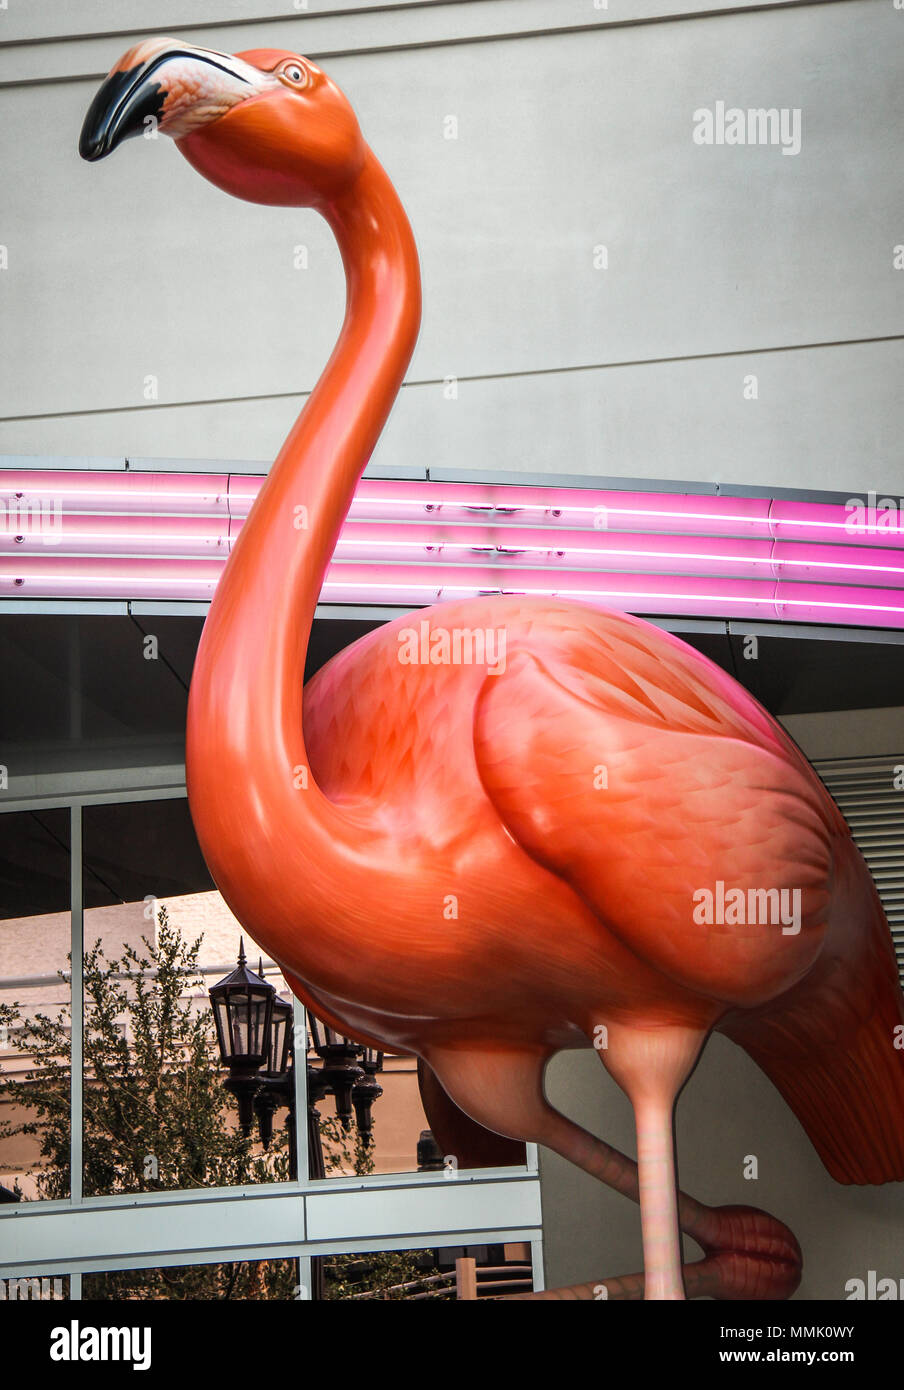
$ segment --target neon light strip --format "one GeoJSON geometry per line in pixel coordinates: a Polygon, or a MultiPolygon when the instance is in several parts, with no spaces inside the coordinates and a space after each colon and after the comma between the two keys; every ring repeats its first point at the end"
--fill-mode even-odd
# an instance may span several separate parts
{"type": "MultiPolygon", "coordinates": [[[[527,528],[443,526],[432,523],[348,523],[335,551],[335,561],[372,561],[386,564],[418,562],[448,565],[483,563],[557,571],[573,569],[637,573],[730,574],[747,577],[841,579],[859,578],[883,587],[897,587],[904,579],[904,553],[850,546],[728,538],[596,534],[574,531],[557,533],[553,547],[549,536],[541,530],[527,528]]],[[[207,557],[213,552],[224,559],[244,523],[237,521],[225,531],[218,518],[91,516],[63,516],[58,523],[20,534],[0,528],[0,554],[44,554],[112,558],[207,557]]]]}
{"type": "MultiPolygon", "coordinates": [[[[363,519],[376,507],[379,521],[389,512],[402,521],[409,512],[430,514],[436,521],[477,521],[476,511],[490,524],[502,517],[519,526],[527,512],[534,513],[550,530],[571,524],[585,530],[605,512],[607,530],[691,531],[706,534],[740,534],[779,538],[816,538],[832,532],[871,544],[904,546],[904,522],[873,507],[860,525],[855,514],[841,505],[675,493],[637,493],[603,490],[524,487],[514,484],[437,483],[363,479],[358,487],[349,517],[363,519]]],[[[0,505],[32,502],[58,503],[65,512],[115,512],[246,516],[264,480],[260,476],[63,472],[0,471],[0,505]]]]}
{"type": "MultiPolygon", "coordinates": [[[[885,513],[866,512],[864,528],[847,508],[837,504],[664,493],[655,494],[474,484],[365,480],[360,484],[324,585],[324,601],[420,605],[484,593],[526,593],[607,604],[636,612],[771,617],[904,628],[904,525],[884,526],[885,513]]],[[[30,597],[209,599],[263,479],[225,475],[36,472],[0,472],[0,594],[30,597]]]]}
{"type": "MultiPolygon", "coordinates": [[[[331,566],[322,594],[323,601],[417,605],[502,592],[587,601],[637,612],[758,617],[766,616],[904,628],[904,595],[866,589],[742,580],[714,582],[707,578],[688,577],[676,586],[675,576],[640,576],[641,582],[630,587],[617,577],[595,576],[592,587],[575,574],[558,575],[538,584],[536,574],[528,576],[492,569],[430,569],[423,567],[331,566]]],[[[223,566],[197,561],[156,561],[148,571],[143,561],[104,561],[74,569],[68,558],[42,559],[23,557],[26,562],[13,568],[0,564],[0,594],[30,597],[53,597],[210,599],[223,566]]]]}

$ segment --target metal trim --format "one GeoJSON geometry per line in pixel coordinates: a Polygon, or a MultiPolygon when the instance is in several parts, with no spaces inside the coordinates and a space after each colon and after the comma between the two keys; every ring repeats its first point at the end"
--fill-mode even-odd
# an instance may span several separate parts
{"type": "MultiPolygon", "coordinates": [[[[605,475],[483,469],[429,468],[379,462],[368,465],[362,476],[369,480],[425,481],[439,483],[457,483],[639,492],[664,492],[697,495],[768,498],[842,505],[851,500],[852,494],[844,491],[727,483],[714,480],[687,480],[605,475]]],[[[0,455],[0,470],[83,471],[118,471],[198,474],[217,473],[232,476],[265,476],[273,461],[134,457],[98,458],[39,455],[0,455]]]]}

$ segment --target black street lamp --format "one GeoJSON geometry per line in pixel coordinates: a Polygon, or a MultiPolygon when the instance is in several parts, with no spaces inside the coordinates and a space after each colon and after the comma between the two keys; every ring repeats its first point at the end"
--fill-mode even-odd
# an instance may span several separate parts
{"type": "Polygon", "coordinates": [[[226,1086],[237,1098],[241,1128],[246,1137],[250,1134],[254,1108],[254,1098],[259,1087],[258,1072],[270,1051],[273,1004],[276,993],[275,988],[247,967],[243,941],[240,940],[237,968],[209,990],[221,1059],[230,1071],[226,1086]]]}
{"type": "Polygon", "coordinates": [[[434,1136],[431,1129],[421,1131],[417,1145],[417,1172],[443,1171],[445,1167],[445,1157],[434,1136]]]}
{"type": "MultiPolygon", "coordinates": [[[[254,1111],[257,1116],[260,1137],[265,1150],[269,1149],[273,1132],[273,1117],[276,1110],[284,1105],[288,1107],[287,1126],[289,1135],[291,1176],[297,1177],[297,1159],[295,1143],[294,1110],[294,1052],[292,1048],[293,1010],[291,999],[277,994],[274,989],[274,994],[267,1053],[262,1069],[256,1078],[258,1088],[254,1096],[254,1111]]],[[[263,979],[263,966],[260,962],[258,974],[263,979]]]]}
{"type": "MultiPolygon", "coordinates": [[[[272,1141],[274,1111],[284,1106],[288,1109],[286,1124],[289,1136],[291,1178],[298,1179],[295,1135],[294,1034],[292,997],[277,995],[275,988],[264,980],[262,962],[257,975],[247,967],[242,940],[236,970],[209,989],[221,1059],[230,1072],[224,1084],[237,1099],[242,1133],[249,1137],[255,1115],[262,1144],[266,1150],[272,1141]]],[[[307,1052],[314,1051],[319,1059],[319,1066],[306,1055],[309,1167],[311,1178],[324,1178],[325,1169],[317,1103],[327,1095],[335,1096],[337,1115],[347,1132],[354,1116],[365,1147],[372,1142],[373,1127],[372,1106],[384,1092],[375,1077],[383,1065],[383,1053],[356,1043],[320,1022],[309,1011],[307,1052]]],[[[322,1268],[318,1259],[312,1260],[314,1297],[322,1296],[322,1268]]]]}
{"type": "MultiPolygon", "coordinates": [[[[293,1018],[293,1005],[290,996],[275,994],[272,1013],[268,1053],[264,1070],[268,1076],[280,1076],[285,1074],[289,1067],[292,1048],[293,1018]]],[[[259,975],[263,973],[262,962],[259,966],[259,975]]]]}
{"type": "Polygon", "coordinates": [[[370,1048],[364,1048],[361,1063],[363,1075],[353,1088],[352,1101],[355,1112],[356,1124],[366,1146],[372,1142],[373,1126],[372,1106],[383,1095],[383,1090],[376,1079],[376,1073],[383,1070],[383,1053],[370,1048]]]}
{"type": "Polygon", "coordinates": [[[316,1053],[322,1063],[319,1067],[308,1061],[308,1091],[311,1121],[310,1131],[311,1177],[325,1177],[319,1126],[319,1112],[313,1107],[327,1095],[334,1095],[337,1116],[346,1132],[351,1129],[353,1114],[365,1146],[372,1142],[373,1126],[372,1105],[384,1093],[375,1076],[383,1068],[383,1053],[356,1043],[322,1022],[308,1012],[308,1050],[316,1053]]]}
{"type": "Polygon", "coordinates": [[[356,1061],[362,1051],[360,1047],[311,1015],[310,1020],[310,1035],[313,1048],[321,1060],[320,1074],[318,1082],[322,1095],[333,1093],[336,1101],[336,1113],[345,1131],[350,1130],[353,1116],[352,1093],[357,1083],[363,1079],[365,1073],[356,1061]]]}
{"type": "Polygon", "coordinates": [[[221,1054],[229,1068],[244,1071],[257,1071],[268,1054],[273,1004],[276,989],[247,968],[243,939],[240,941],[237,969],[209,990],[221,1054]]]}

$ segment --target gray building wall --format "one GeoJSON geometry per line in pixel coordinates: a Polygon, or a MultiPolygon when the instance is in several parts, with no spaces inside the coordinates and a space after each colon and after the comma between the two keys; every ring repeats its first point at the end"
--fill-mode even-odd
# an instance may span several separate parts
{"type": "Polygon", "coordinates": [[[900,161],[904,16],[887,0],[711,5],[675,0],[473,0],[380,6],[367,0],[311,0],[296,14],[291,0],[168,0],[149,11],[139,0],[87,0],[77,7],[10,0],[0,33],[14,42],[0,52],[2,232],[9,268],[0,274],[4,328],[0,357],[0,452],[239,458],[272,458],[327,355],[342,315],[342,285],[336,249],[315,213],[241,205],[201,181],[165,140],[133,142],[96,169],[80,163],[75,147],[82,118],[101,74],[149,27],[216,47],[289,46],[320,60],[352,97],[369,140],[397,183],[419,239],[425,283],[424,328],[403,394],[377,455],[386,462],[904,492],[898,445],[904,423],[900,326],[904,273],[893,268],[894,247],[903,241],[900,161]],[[776,146],[697,146],[692,138],[694,110],[715,104],[801,108],[802,150],[788,158],[776,146]],[[459,378],[458,400],[446,400],[442,380],[459,378]],[[144,399],[146,377],[158,379],[158,402],[144,399]],[[744,399],[744,379],[758,377],[758,399],[744,399]],[[308,270],[295,269],[297,246],[307,246],[308,270]],[[458,118],[457,139],[445,139],[447,116],[458,118]],[[608,249],[608,269],[594,268],[599,246],[608,249]]]}
{"type": "MultiPolygon", "coordinates": [[[[444,3],[270,0],[156,0],[151,28],[217,48],[290,47],[321,61],[348,93],[409,211],[421,251],[426,301],[421,341],[375,462],[647,478],[904,493],[901,305],[904,275],[893,263],[904,234],[901,182],[904,16],[889,0],[826,0],[822,3],[672,0],[449,0],[444,3]],[[692,140],[693,112],[722,100],[728,105],[800,108],[803,146],[794,157],[775,147],[701,147],[692,140]],[[459,379],[456,400],[442,388],[446,377],[459,379]]],[[[203,183],[164,140],[134,142],[94,169],[79,162],[75,141],[98,79],[149,26],[145,0],[86,0],[77,7],[11,1],[0,14],[1,237],[9,262],[0,275],[0,453],[243,459],[272,458],[327,356],[342,316],[339,257],[315,214],[240,205],[203,183]],[[158,401],[145,400],[147,377],[157,379],[158,401]]],[[[828,1178],[784,1103],[743,1053],[714,1038],[678,1107],[682,1182],[703,1201],[750,1201],[789,1221],[808,1260],[801,1297],[841,1297],[848,1277],[904,1274],[901,1188],[843,1190],[828,1178]],[[760,1157],[758,1182],[744,1183],[740,1162],[751,1151],[760,1157]]],[[[558,1283],[640,1268],[639,1217],[630,1204],[545,1153],[543,1170],[549,1282],[558,1283]]],[[[550,1099],[619,1146],[634,1147],[629,1105],[590,1053],[560,1056],[549,1069],[550,1099]]],[[[788,726],[812,757],[838,746],[873,753],[900,713],[852,712],[843,726],[822,715],[788,726]]]]}

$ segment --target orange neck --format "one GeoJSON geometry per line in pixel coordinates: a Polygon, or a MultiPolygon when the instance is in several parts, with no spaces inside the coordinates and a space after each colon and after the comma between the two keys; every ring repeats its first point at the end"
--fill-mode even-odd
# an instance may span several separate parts
{"type": "Polygon", "coordinates": [[[247,921],[294,861],[295,879],[332,877],[339,846],[354,839],[346,816],[322,795],[310,775],[302,728],[303,673],[313,616],[325,573],[356,487],[398,392],[416,340],[420,318],[420,281],[415,241],[397,194],[371,151],[354,186],[323,211],[339,242],[347,278],[347,314],[333,354],[270,472],[226,566],[205,625],[194,668],[189,702],[186,748],[189,799],[198,837],[212,874],[236,915],[247,921]]]}

